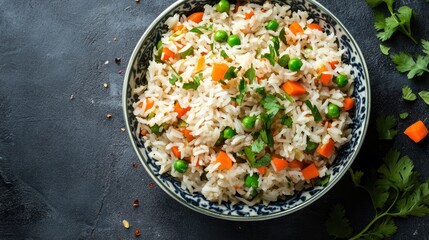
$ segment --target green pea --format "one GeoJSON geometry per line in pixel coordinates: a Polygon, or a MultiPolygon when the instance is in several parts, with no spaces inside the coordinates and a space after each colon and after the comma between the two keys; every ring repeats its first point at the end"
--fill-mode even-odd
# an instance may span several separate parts
{"type": "Polygon", "coordinates": [[[318,145],[318,144],[309,140],[307,140],[307,145],[305,151],[308,153],[312,153],[317,149],[318,145]]]}
{"type": "Polygon", "coordinates": [[[180,54],[182,59],[184,59],[188,56],[192,55],[194,51],[194,49],[192,46],[185,51],[181,53],[180,54]]]}
{"type": "Polygon", "coordinates": [[[188,167],[188,163],[184,160],[179,159],[174,162],[173,166],[176,171],[180,173],[185,173],[187,171],[188,167]]]}
{"type": "Polygon", "coordinates": [[[277,21],[275,20],[271,20],[267,23],[266,28],[268,30],[276,31],[279,25],[277,21]]]}
{"type": "Polygon", "coordinates": [[[157,44],[157,50],[159,50],[163,45],[162,41],[160,39],[157,44]]]}
{"type": "Polygon", "coordinates": [[[222,30],[217,30],[214,34],[214,40],[221,43],[222,42],[226,42],[228,39],[228,35],[226,31],[222,30]]]}
{"type": "Polygon", "coordinates": [[[288,63],[290,59],[290,56],[286,54],[282,56],[278,59],[278,64],[282,67],[286,68],[288,67],[288,63]]]}
{"type": "Polygon", "coordinates": [[[230,127],[226,127],[223,132],[223,138],[226,139],[230,139],[234,136],[236,135],[236,131],[230,127]]]}
{"type": "Polygon", "coordinates": [[[259,176],[256,174],[252,174],[254,175],[247,175],[245,178],[244,185],[249,188],[253,188],[256,189],[258,188],[259,182],[258,183],[259,176]]]}
{"type": "Polygon", "coordinates": [[[293,71],[299,71],[303,64],[301,60],[299,58],[295,57],[295,58],[290,59],[288,63],[288,68],[293,71]]]}
{"type": "Polygon", "coordinates": [[[226,0],[220,0],[219,3],[217,3],[215,7],[217,11],[221,13],[226,12],[228,12],[230,8],[230,3],[226,0]]]}
{"type": "Polygon", "coordinates": [[[255,116],[246,116],[246,117],[242,119],[242,123],[245,128],[250,129],[254,128],[256,120],[257,120],[257,117],[255,116]]]}
{"type": "Polygon", "coordinates": [[[228,45],[231,47],[238,45],[242,44],[241,43],[240,38],[239,39],[238,35],[232,34],[234,35],[230,35],[227,40],[228,45]]]}
{"type": "Polygon", "coordinates": [[[334,80],[334,81],[340,88],[345,87],[348,83],[348,78],[347,76],[343,74],[339,74],[334,80]]]}
{"type": "Polygon", "coordinates": [[[326,118],[332,119],[337,118],[340,114],[340,108],[336,105],[332,103],[329,103],[328,106],[328,112],[326,116],[328,117],[326,118]]]}

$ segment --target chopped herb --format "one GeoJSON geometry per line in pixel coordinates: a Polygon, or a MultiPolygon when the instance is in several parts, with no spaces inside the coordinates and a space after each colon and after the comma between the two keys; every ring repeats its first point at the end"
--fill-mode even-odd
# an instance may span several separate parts
{"type": "Polygon", "coordinates": [[[157,124],[156,124],[152,126],[151,125],[150,129],[152,132],[153,133],[157,135],[160,135],[164,130],[163,126],[161,124],[161,126],[157,124]]]}
{"type": "Polygon", "coordinates": [[[198,86],[199,88],[200,83],[202,80],[203,75],[204,74],[200,73],[198,75],[194,77],[192,82],[184,83],[183,85],[183,89],[192,89],[197,90],[198,86]]]}
{"type": "Polygon", "coordinates": [[[281,121],[282,125],[284,125],[290,128],[291,126],[292,128],[293,121],[291,117],[287,115],[285,115],[281,117],[281,121]]]}
{"type": "Polygon", "coordinates": [[[384,140],[390,140],[394,138],[397,134],[397,130],[392,128],[396,127],[396,121],[394,117],[395,116],[390,115],[388,116],[381,116],[376,119],[376,128],[378,133],[379,139],[384,140]]]}
{"type": "Polygon", "coordinates": [[[185,128],[189,126],[190,125],[183,120],[182,119],[178,119],[177,124],[178,127],[181,128],[185,128]]]}
{"type": "Polygon", "coordinates": [[[258,139],[252,143],[251,148],[254,153],[260,153],[264,147],[264,142],[262,140],[258,139]]]}
{"type": "Polygon", "coordinates": [[[256,76],[256,72],[253,66],[253,64],[251,64],[251,68],[250,68],[244,73],[244,77],[248,78],[250,83],[251,84],[252,84],[256,76]]]}
{"type": "Polygon", "coordinates": [[[239,105],[242,103],[244,96],[244,94],[247,90],[247,86],[246,81],[242,78],[239,83],[238,87],[239,93],[237,96],[232,98],[233,100],[237,102],[238,106],[239,105]]]}
{"type": "Polygon", "coordinates": [[[255,158],[255,154],[252,150],[252,147],[250,146],[246,146],[245,148],[244,146],[244,151],[247,159],[251,165],[253,167],[255,164],[256,159],[255,158]]]}
{"type": "Polygon", "coordinates": [[[194,51],[194,49],[192,46],[190,47],[185,51],[180,53],[181,58],[184,59],[188,56],[192,55],[194,51]]]}
{"type": "Polygon", "coordinates": [[[213,29],[213,25],[212,23],[209,27],[205,26],[205,25],[192,28],[190,31],[191,32],[201,34],[202,34],[204,33],[200,30],[204,30],[211,31],[213,29]]]}
{"type": "Polygon", "coordinates": [[[229,67],[224,76],[225,79],[230,80],[237,77],[238,76],[238,72],[241,68],[242,67],[237,68],[233,66],[229,67]]]}
{"type": "Polygon", "coordinates": [[[321,178],[318,179],[317,184],[317,185],[324,186],[325,186],[329,183],[330,179],[330,175],[326,175],[325,177],[321,178]]]}
{"type": "Polygon", "coordinates": [[[224,59],[228,59],[229,57],[225,51],[223,50],[222,49],[220,55],[221,53],[221,55],[224,59]]]}
{"type": "Polygon", "coordinates": [[[254,167],[256,168],[259,167],[264,166],[268,166],[271,162],[271,158],[269,154],[265,154],[263,157],[255,161],[254,167]]]}
{"type": "Polygon", "coordinates": [[[211,51],[215,50],[214,49],[214,44],[212,42],[210,45],[211,51]]]}
{"type": "Polygon", "coordinates": [[[177,81],[180,81],[180,83],[183,79],[178,73],[176,70],[171,64],[167,63],[173,71],[174,73],[169,79],[170,84],[174,85],[177,81]]]}
{"type": "Polygon", "coordinates": [[[260,94],[261,94],[264,98],[266,94],[265,89],[264,87],[258,87],[260,88],[256,88],[255,91],[260,94]]]}
{"type": "Polygon", "coordinates": [[[407,118],[409,115],[407,112],[403,112],[405,113],[402,113],[399,115],[402,120],[403,118],[403,120],[407,118]]]}
{"type": "Polygon", "coordinates": [[[429,91],[421,91],[418,93],[419,95],[428,106],[429,104],[429,91]]]}
{"type": "Polygon", "coordinates": [[[278,101],[274,95],[270,94],[266,94],[266,96],[264,96],[260,102],[267,111],[267,114],[270,115],[275,116],[280,109],[284,109],[284,106],[279,104],[278,101]]]}
{"type": "Polygon", "coordinates": [[[274,141],[272,133],[270,129],[262,129],[260,132],[261,139],[268,145],[266,146],[273,147],[274,145],[274,141]]]}
{"type": "Polygon", "coordinates": [[[289,102],[294,103],[295,102],[293,98],[286,92],[284,93],[285,95],[285,97],[289,102]]]}
{"type": "Polygon", "coordinates": [[[285,28],[283,27],[280,32],[279,34],[279,38],[285,45],[287,44],[286,35],[285,28]]]}
{"type": "Polygon", "coordinates": [[[387,56],[388,54],[389,56],[390,47],[388,47],[382,44],[380,44],[380,50],[383,54],[387,56]]]}
{"type": "Polygon", "coordinates": [[[407,86],[403,86],[402,89],[402,97],[404,100],[411,101],[415,101],[416,99],[416,95],[412,92],[411,88],[407,86]]]}
{"type": "Polygon", "coordinates": [[[313,106],[311,102],[308,100],[306,100],[305,103],[310,110],[311,110],[313,117],[316,123],[317,122],[318,122],[322,120],[322,118],[319,111],[316,106],[313,106]]]}
{"type": "Polygon", "coordinates": [[[223,80],[222,80],[217,81],[223,85],[226,85],[227,83],[223,80]]]}
{"type": "Polygon", "coordinates": [[[278,57],[279,55],[279,50],[280,46],[279,37],[274,36],[274,38],[273,36],[271,40],[273,43],[275,52],[278,57]]]}
{"type": "Polygon", "coordinates": [[[270,43],[269,48],[269,53],[266,53],[261,56],[261,58],[267,58],[265,59],[269,60],[270,63],[273,67],[275,64],[275,50],[274,48],[270,43]]]}

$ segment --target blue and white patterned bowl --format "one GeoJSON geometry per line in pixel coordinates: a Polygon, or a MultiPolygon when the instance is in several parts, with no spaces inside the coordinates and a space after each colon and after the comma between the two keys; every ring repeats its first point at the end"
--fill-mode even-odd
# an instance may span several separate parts
{"type": "MultiPolygon", "coordinates": [[[[157,184],[167,193],[179,202],[196,211],[214,217],[231,220],[251,221],[269,219],[286,215],[304,208],[318,199],[336,184],[347,171],[356,157],[365,137],[369,119],[370,107],[370,87],[367,69],[363,56],[356,42],[340,21],[322,5],[313,0],[271,0],[272,3],[286,4],[290,5],[293,11],[301,10],[309,12],[309,17],[323,25],[324,31],[333,33],[337,36],[340,49],[345,49],[342,61],[352,66],[351,72],[354,77],[355,89],[353,95],[355,99],[355,107],[352,113],[352,140],[342,148],[333,166],[330,167],[332,173],[329,183],[324,186],[315,186],[299,193],[289,199],[270,203],[268,206],[261,204],[250,207],[244,204],[234,205],[227,203],[220,204],[209,202],[200,193],[192,194],[185,189],[181,188],[180,183],[171,176],[159,174],[159,167],[155,164],[155,160],[147,156],[150,149],[144,148],[143,141],[136,132],[137,121],[133,114],[132,102],[137,101],[137,95],[132,95],[132,91],[135,87],[146,84],[145,73],[152,57],[153,49],[163,33],[168,32],[168,27],[164,24],[166,19],[177,13],[188,15],[193,12],[202,10],[205,4],[215,5],[219,0],[179,0],[173,4],[155,19],[145,32],[139,41],[132,55],[126,72],[123,90],[123,107],[127,129],[133,146],[142,164],[157,184]]],[[[251,0],[251,2],[263,4],[264,0],[251,0]]]]}

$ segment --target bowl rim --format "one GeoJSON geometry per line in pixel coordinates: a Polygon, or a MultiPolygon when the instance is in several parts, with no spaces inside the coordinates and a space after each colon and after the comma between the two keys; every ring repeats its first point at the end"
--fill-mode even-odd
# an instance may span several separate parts
{"type": "Polygon", "coordinates": [[[371,95],[369,74],[366,62],[362,52],[356,41],[345,26],[336,16],[320,3],[315,0],[304,0],[309,3],[313,4],[323,12],[330,16],[344,31],[345,34],[350,38],[351,42],[355,47],[358,55],[362,63],[362,67],[364,71],[365,80],[366,106],[366,117],[363,122],[363,131],[355,150],[352,153],[350,161],[344,166],[344,170],[338,174],[338,177],[329,182],[330,183],[317,194],[296,207],[275,213],[264,215],[247,216],[229,215],[218,213],[190,204],[178,196],[162,183],[162,181],[152,173],[137,145],[133,138],[133,136],[129,124],[129,117],[127,111],[127,89],[133,64],[138,53],[144,41],[149,33],[159,24],[161,20],[166,14],[185,2],[187,0],[178,0],[173,3],[157,16],[147,28],[139,40],[133,51],[129,60],[124,78],[122,93],[122,106],[126,129],[134,150],[146,171],[162,190],[175,200],[188,208],[207,216],[225,220],[240,221],[257,221],[273,219],[294,213],[310,205],[323,196],[333,187],[334,187],[339,180],[343,178],[345,174],[355,160],[364,142],[368,128],[370,116],[371,102],[371,95]]]}

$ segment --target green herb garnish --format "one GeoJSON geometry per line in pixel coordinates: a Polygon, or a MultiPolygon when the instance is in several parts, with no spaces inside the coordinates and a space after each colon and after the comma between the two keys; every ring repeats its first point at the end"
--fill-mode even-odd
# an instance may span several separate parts
{"type": "Polygon", "coordinates": [[[192,82],[184,83],[183,85],[183,89],[192,89],[197,90],[198,86],[199,88],[200,83],[202,80],[203,75],[204,74],[200,73],[194,77],[192,82]]]}
{"type": "Polygon", "coordinates": [[[384,140],[390,140],[394,138],[397,134],[397,130],[393,128],[396,127],[396,120],[393,115],[388,115],[390,116],[381,116],[376,119],[376,128],[378,133],[379,139],[384,140]]]}
{"type": "Polygon", "coordinates": [[[416,95],[412,92],[411,88],[407,86],[403,86],[402,89],[402,99],[409,101],[415,101],[416,99],[416,95]]]}
{"type": "Polygon", "coordinates": [[[246,71],[243,76],[247,78],[248,79],[249,79],[250,84],[252,84],[256,76],[256,72],[253,66],[253,64],[251,64],[251,68],[250,68],[247,70],[246,71]]]}
{"type": "Polygon", "coordinates": [[[304,102],[311,111],[315,122],[318,122],[322,120],[321,114],[320,113],[317,107],[313,105],[312,104],[309,100],[307,100],[304,102]]]}

